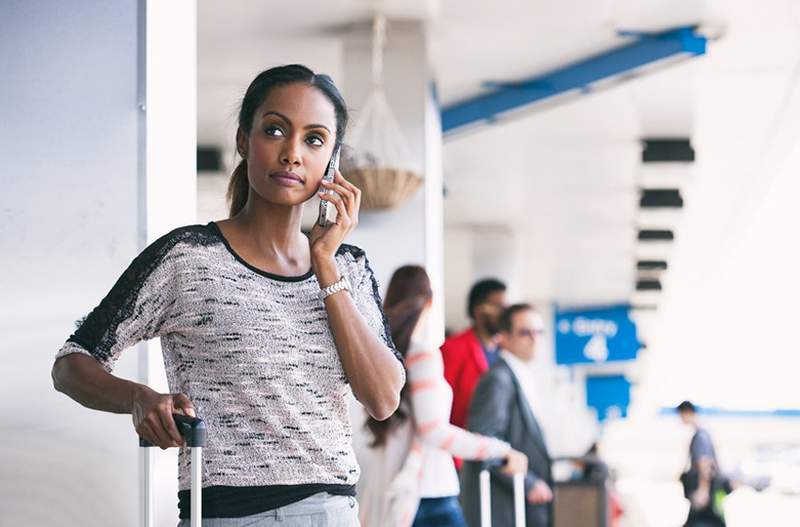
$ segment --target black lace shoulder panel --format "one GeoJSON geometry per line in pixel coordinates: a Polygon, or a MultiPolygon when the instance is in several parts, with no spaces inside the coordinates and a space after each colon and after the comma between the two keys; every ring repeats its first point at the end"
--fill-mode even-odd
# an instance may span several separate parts
{"type": "Polygon", "coordinates": [[[98,306],[91,311],[86,317],[76,323],[78,327],[68,340],[74,342],[90,352],[100,361],[104,362],[110,358],[111,351],[116,341],[116,330],[120,323],[134,315],[134,308],[140,291],[148,277],[164,260],[167,255],[180,242],[206,246],[220,243],[219,239],[206,225],[192,225],[178,228],[161,237],[148,246],[133,260],[98,306]]]}

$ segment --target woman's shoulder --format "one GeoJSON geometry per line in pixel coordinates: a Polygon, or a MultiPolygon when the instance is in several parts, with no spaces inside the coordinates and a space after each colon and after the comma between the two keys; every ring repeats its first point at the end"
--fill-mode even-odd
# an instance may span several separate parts
{"type": "Polygon", "coordinates": [[[341,256],[350,257],[356,261],[362,260],[366,260],[366,255],[365,251],[361,248],[357,246],[342,243],[337,251],[337,256],[341,256]]]}
{"type": "Polygon", "coordinates": [[[187,225],[175,228],[158,238],[147,246],[139,255],[136,260],[152,264],[164,261],[170,254],[174,254],[176,247],[205,247],[219,243],[221,243],[220,237],[213,227],[213,222],[205,225],[199,224],[187,225]]]}
{"type": "Polygon", "coordinates": [[[148,245],[148,250],[159,250],[165,247],[171,247],[183,242],[192,245],[198,245],[205,246],[221,242],[218,229],[212,221],[207,224],[196,224],[186,225],[175,228],[159,237],[155,241],[148,245]]]}
{"type": "Polygon", "coordinates": [[[167,244],[172,244],[184,241],[189,243],[206,244],[219,242],[219,230],[213,221],[206,224],[191,224],[178,227],[171,230],[157,239],[152,245],[167,244]]]}
{"type": "Polygon", "coordinates": [[[373,274],[370,263],[364,250],[357,246],[348,244],[342,244],[337,251],[336,258],[340,263],[342,269],[346,269],[351,279],[355,279],[360,282],[373,274]]]}

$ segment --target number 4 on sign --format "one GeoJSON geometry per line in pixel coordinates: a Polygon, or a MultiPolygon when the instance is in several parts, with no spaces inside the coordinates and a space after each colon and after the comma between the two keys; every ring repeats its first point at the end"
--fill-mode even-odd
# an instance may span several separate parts
{"type": "Polygon", "coordinates": [[[586,357],[596,362],[604,362],[608,359],[609,351],[608,353],[607,343],[605,335],[599,333],[592,336],[584,348],[583,352],[586,357]]]}

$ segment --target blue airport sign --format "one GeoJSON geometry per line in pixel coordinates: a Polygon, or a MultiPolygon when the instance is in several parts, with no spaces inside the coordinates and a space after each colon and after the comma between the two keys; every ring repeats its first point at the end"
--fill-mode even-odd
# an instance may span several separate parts
{"type": "Polygon", "coordinates": [[[598,421],[602,422],[608,419],[622,418],[627,417],[630,400],[630,393],[631,383],[622,375],[598,375],[586,377],[586,401],[588,406],[594,408],[597,412],[598,421]]]}
{"type": "Polygon", "coordinates": [[[622,305],[597,309],[556,311],[555,324],[555,339],[556,363],[562,365],[585,364],[595,364],[636,359],[640,344],[635,323],[630,319],[630,306],[622,305]]]}

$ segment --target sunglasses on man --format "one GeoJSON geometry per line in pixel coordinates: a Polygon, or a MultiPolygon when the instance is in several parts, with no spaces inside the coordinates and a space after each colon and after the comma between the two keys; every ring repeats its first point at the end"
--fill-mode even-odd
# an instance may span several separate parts
{"type": "Polygon", "coordinates": [[[517,336],[521,337],[525,337],[532,338],[543,335],[545,333],[544,329],[538,328],[521,328],[523,329],[518,329],[514,332],[517,336]]]}

